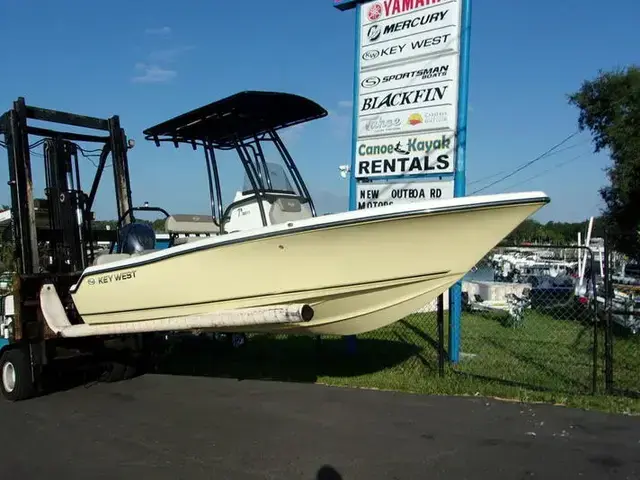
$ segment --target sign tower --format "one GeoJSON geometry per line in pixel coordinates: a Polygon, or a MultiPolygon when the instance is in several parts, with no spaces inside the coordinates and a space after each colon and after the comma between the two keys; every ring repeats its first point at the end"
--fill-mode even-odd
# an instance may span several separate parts
{"type": "MultiPolygon", "coordinates": [[[[334,0],[334,7],[343,10],[355,9],[356,25],[356,50],[353,102],[353,141],[350,173],[349,204],[351,210],[394,204],[465,196],[465,169],[471,13],[471,0],[334,0]]],[[[449,292],[449,352],[451,361],[456,363],[459,359],[461,298],[461,285],[459,281],[449,292]]]]}

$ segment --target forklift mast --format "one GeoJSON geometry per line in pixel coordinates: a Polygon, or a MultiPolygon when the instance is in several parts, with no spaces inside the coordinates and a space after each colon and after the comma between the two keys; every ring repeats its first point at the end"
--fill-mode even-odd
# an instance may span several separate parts
{"type": "MultiPolygon", "coordinates": [[[[103,119],[29,106],[21,96],[13,104],[13,108],[0,116],[0,134],[3,134],[8,156],[11,198],[12,223],[15,248],[16,273],[22,277],[28,276],[78,274],[93,261],[93,242],[102,239],[100,233],[92,231],[92,209],[99,184],[110,154],[112,161],[118,219],[131,209],[131,195],[127,156],[128,144],[118,116],[103,119]],[[102,145],[96,172],[89,194],[82,190],[78,157],[79,146],[74,142],[92,142],[102,145]],[[40,137],[44,152],[45,200],[34,199],[31,157],[30,135],[40,137]],[[30,120],[35,120],[102,131],[104,135],[98,135],[61,131],[30,125],[30,120]],[[47,243],[44,256],[39,250],[47,243]]],[[[113,235],[117,232],[101,232],[113,235]]]]}

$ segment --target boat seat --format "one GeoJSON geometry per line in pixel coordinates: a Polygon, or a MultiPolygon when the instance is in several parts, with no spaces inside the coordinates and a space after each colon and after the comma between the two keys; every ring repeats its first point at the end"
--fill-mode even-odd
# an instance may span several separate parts
{"type": "Polygon", "coordinates": [[[201,235],[197,234],[195,235],[191,235],[183,237],[178,237],[174,238],[173,243],[175,246],[184,244],[189,243],[200,240],[210,237],[210,235],[201,235]]]}
{"type": "Polygon", "coordinates": [[[165,222],[165,231],[170,235],[173,245],[179,245],[199,240],[204,237],[208,237],[212,235],[218,235],[221,229],[214,222],[211,216],[203,215],[179,214],[168,216],[165,222]],[[179,238],[178,235],[185,235],[179,238]]]}
{"type": "Polygon", "coordinates": [[[303,203],[297,198],[283,197],[279,197],[272,202],[269,212],[269,217],[271,224],[279,224],[299,220],[307,219],[313,217],[309,204],[307,202],[303,203]]]}
{"type": "Polygon", "coordinates": [[[130,258],[131,257],[129,254],[119,253],[104,253],[98,255],[95,259],[93,265],[102,265],[113,262],[130,258]]]}
{"type": "Polygon", "coordinates": [[[139,252],[135,253],[132,255],[124,253],[103,253],[98,255],[94,260],[93,265],[102,265],[110,263],[117,261],[131,258],[132,256],[136,256],[143,255],[158,251],[157,249],[149,249],[139,252]]]}

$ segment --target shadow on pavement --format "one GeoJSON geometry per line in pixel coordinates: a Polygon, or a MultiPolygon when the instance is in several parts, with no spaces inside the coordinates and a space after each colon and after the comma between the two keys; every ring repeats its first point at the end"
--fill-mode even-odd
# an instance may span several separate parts
{"type": "Polygon", "coordinates": [[[75,389],[81,387],[89,387],[103,380],[104,374],[104,368],[96,361],[88,357],[81,357],[73,359],[57,360],[48,366],[46,372],[41,378],[40,391],[38,396],[43,396],[75,389]]]}
{"type": "Polygon", "coordinates": [[[342,475],[335,469],[329,465],[323,465],[318,471],[316,476],[316,480],[343,480],[342,475]]]}
{"type": "Polygon", "coordinates": [[[372,339],[359,339],[356,354],[350,354],[345,341],[340,338],[318,340],[314,337],[301,336],[288,338],[264,335],[257,335],[248,339],[245,345],[238,348],[204,337],[187,337],[172,344],[163,354],[156,358],[154,372],[162,374],[217,377],[245,379],[254,379],[303,382],[315,382],[319,376],[349,377],[377,372],[395,366],[420,353],[418,347],[401,342],[372,339]]]}

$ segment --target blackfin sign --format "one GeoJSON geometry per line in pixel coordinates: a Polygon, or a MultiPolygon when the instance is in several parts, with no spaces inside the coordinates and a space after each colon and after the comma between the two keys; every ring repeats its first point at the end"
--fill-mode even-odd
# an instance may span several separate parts
{"type": "Polygon", "coordinates": [[[362,114],[411,109],[416,106],[437,105],[442,105],[451,104],[455,96],[455,92],[450,85],[442,84],[442,85],[418,87],[410,87],[389,92],[382,92],[371,95],[361,95],[359,110],[362,114]]]}

